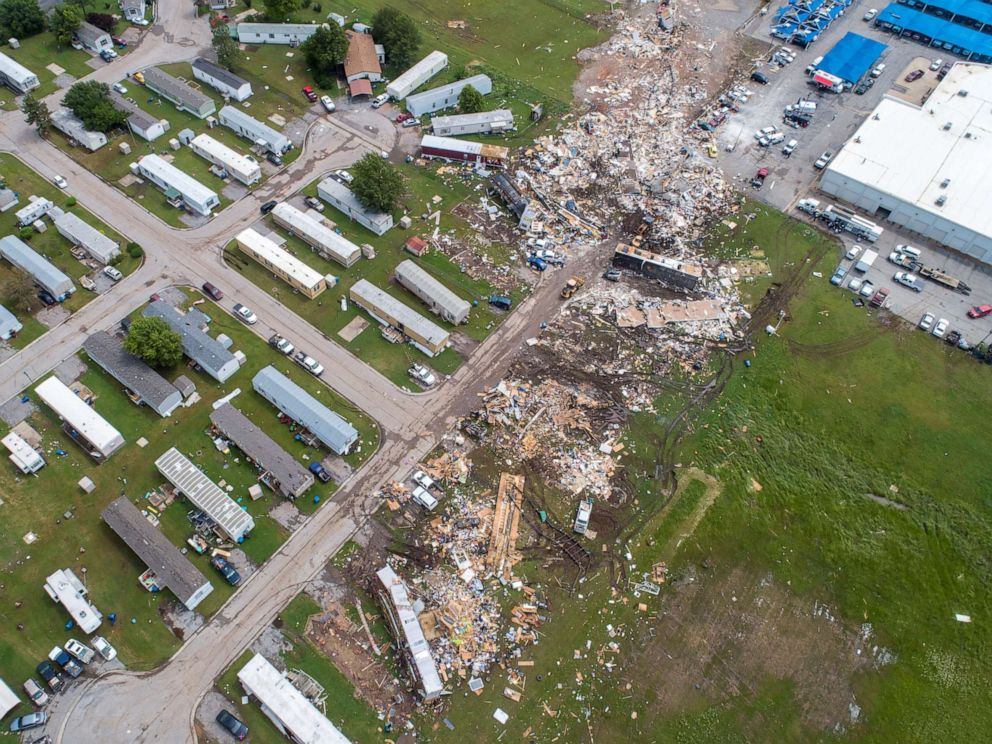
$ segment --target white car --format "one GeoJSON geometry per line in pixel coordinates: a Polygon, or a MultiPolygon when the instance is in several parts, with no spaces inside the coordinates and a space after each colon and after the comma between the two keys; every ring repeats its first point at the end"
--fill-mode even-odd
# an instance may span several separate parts
{"type": "Polygon", "coordinates": [[[894,281],[917,292],[921,292],[923,288],[918,276],[914,274],[906,272],[896,272],[893,277],[894,281]]]}
{"type": "Polygon", "coordinates": [[[113,85],[112,87],[114,91],[121,95],[127,95],[128,90],[122,83],[118,82],[113,85]]]}
{"type": "Polygon", "coordinates": [[[116,50],[111,47],[109,47],[104,49],[111,58],[116,58],[119,56],[116,50]]]}
{"type": "Polygon", "coordinates": [[[435,376],[425,365],[415,364],[409,368],[408,372],[412,378],[426,387],[431,387],[437,383],[437,380],[435,376]]]}
{"type": "Polygon", "coordinates": [[[877,14],[877,9],[872,8],[867,11],[863,16],[863,21],[868,22],[874,19],[877,14]]]}
{"type": "Polygon", "coordinates": [[[763,137],[768,138],[777,131],[777,128],[773,126],[769,126],[758,130],[754,134],[754,139],[759,140],[763,137]]]}
{"type": "Polygon", "coordinates": [[[235,304],[233,310],[235,315],[241,320],[247,324],[250,325],[257,323],[257,317],[251,309],[239,303],[240,304],[235,304]]]}
{"type": "Polygon", "coordinates": [[[851,260],[856,259],[861,253],[863,249],[859,244],[854,244],[845,254],[845,258],[851,260]]]}
{"type": "Polygon", "coordinates": [[[943,338],[946,332],[949,322],[949,321],[941,317],[936,323],[931,332],[935,337],[939,338],[943,338]]]}
{"type": "Polygon", "coordinates": [[[95,656],[95,652],[90,648],[81,642],[75,639],[71,639],[65,643],[64,647],[67,652],[84,664],[89,664],[95,656]]]}
{"type": "Polygon", "coordinates": [[[875,292],[875,288],[873,284],[869,281],[865,281],[862,285],[859,291],[860,296],[867,298],[872,296],[875,292]]]}
{"type": "Polygon", "coordinates": [[[433,487],[436,485],[432,478],[422,471],[418,470],[413,473],[412,478],[417,485],[429,491],[433,487]]]}
{"type": "Polygon", "coordinates": [[[103,273],[115,283],[123,279],[123,274],[116,268],[112,266],[107,266],[103,269],[103,273]]]}
{"type": "Polygon", "coordinates": [[[117,651],[106,639],[101,636],[95,636],[91,638],[92,647],[107,661],[111,661],[117,657],[117,651]]]}
{"type": "Polygon", "coordinates": [[[791,156],[791,155],[795,150],[798,144],[797,139],[790,139],[788,143],[783,147],[782,152],[784,154],[787,156],[791,156]]]}
{"type": "Polygon", "coordinates": [[[324,108],[327,113],[331,113],[335,111],[336,107],[332,99],[329,96],[325,95],[320,97],[320,102],[324,108]]]}
{"type": "Polygon", "coordinates": [[[849,290],[855,293],[859,293],[861,288],[864,283],[864,280],[857,278],[851,278],[847,286],[849,290]]]}
{"type": "Polygon", "coordinates": [[[49,696],[45,691],[33,678],[29,678],[23,685],[25,691],[33,704],[38,707],[46,705],[49,701],[49,696]]]}
{"type": "Polygon", "coordinates": [[[285,338],[277,334],[269,338],[269,344],[285,355],[291,355],[295,349],[294,345],[285,338]]]}
{"type": "Polygon", "coordinates": [[[825,168],[833,156],[831,151],[826,151],[814,162],[814,167],[821,170],[825,168]]]}
{"type": "Polygon", "coordinates": [[[942,58],[938,58],[933,60],[929,66],[929,71],[938,71],[943,64],[942,58]]]}
{"type": "Polygon", "coordinates": [[[65,178],[61,175],[57,175],[53,177],[53,183],[61,189],[65,189],[67,186],[67,182],[65,178]]]}
{"type": "Polygon", "coordinates": [[[337,170],[332,174],[335,176],[341,181],[345,183],[350,184],[354,180],[352,175],[348,171],[344,170],[337,170]]]}
{"type": "Polygon", "coordinates": [[[133,20],[132,23],[133,23],[140,26],[147,26],[149,25],[149,21],[143,18],[141,19],[133,20]]]}
{"type": "Polygon", "coordinates": [[[412,496],[413,501],[429,511],[433,510],[438,505],[438,500],[425,489],[418,485],[414,490],[412,496]]]}
{"type": "Polygon", "coordinates": [[[919,328],[925,331],[930,331],[933,325],[935,318],[933,314],[926,312],[922,317],[918,324],[919,328]]]}
{"type": "Polygon", "coordinates": [[[303,351],[297,351],[292,357],[295,362],[313,375],[318,377],[322,375],[324,371],[322,365],[313,358],[309,356],[303,351]]]}

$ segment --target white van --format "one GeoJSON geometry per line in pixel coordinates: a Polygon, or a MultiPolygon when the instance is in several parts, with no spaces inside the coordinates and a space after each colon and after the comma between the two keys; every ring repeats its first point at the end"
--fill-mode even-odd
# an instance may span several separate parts
{"type": "Polygon", "coordinates": [[[412,500],[419,505],[429,511],[431,511],[436,507],[438,503],[437,499],[421,486],[417,486],[414,490],[412,496],[412,500]]]}
{"type": "Polygon", "coordinates": [[[909,245],[904,244],[900,244],[896,246],[896,250],[900,253],[910,256],[915,259],[919,259],[922,255],[920,250],[913,247],[909,245]]]}
{"type": "Polygon", "coordinates": [[[881,63],[874,68],[870,73],[871,77],[876,78],[880,77],[884,71],[886,66],[885,63],[881,63]]]}

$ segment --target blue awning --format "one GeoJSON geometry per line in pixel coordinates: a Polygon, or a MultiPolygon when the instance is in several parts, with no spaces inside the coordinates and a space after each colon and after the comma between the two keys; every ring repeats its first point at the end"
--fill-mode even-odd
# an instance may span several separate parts
{"type": "Polygon", "coordinates": [[[824,57],[817,69],[831,74],[851,84],[857,83],[870,69],[887,48],[885,44],[849,31],[824,57]]]}
{"type": "MultiPolygon", "coordinates": [[[[890,4],[878,17],[876,21],[878,26],[889,27],[896,32],[922,35],[932,41],[933,45],[973,59],[987,60],[992,59],[992,35],[920,12],[899,4],[890,4]]],[[[946,4],[951,5],[953,0],[943,0],[946,4]]]]}

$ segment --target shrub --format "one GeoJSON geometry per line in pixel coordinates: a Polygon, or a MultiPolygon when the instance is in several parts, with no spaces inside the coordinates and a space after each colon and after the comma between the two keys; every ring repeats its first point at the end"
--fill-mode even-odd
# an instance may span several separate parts
{"type": "Polygon", "coordinates": [[[69,196],[66,200],[66,207],[72,207],[76,205],[77,203],[77,199],[73,196],[69,196]]]}
{"type": "Polygon", "coordinates": [[[140,258],[143,254],[143,250],[139,244],[135,242],[129,242],[127,246],[127,251],[129,256],[133,258],[140,258]]]}
{"type": "Polygon", "coordinates": [[[18,233],[18,237],[23,240],[29,240],[33,236],[34,232],[33,228],[29,226],[26,226],[19,229],[18,233]]]}

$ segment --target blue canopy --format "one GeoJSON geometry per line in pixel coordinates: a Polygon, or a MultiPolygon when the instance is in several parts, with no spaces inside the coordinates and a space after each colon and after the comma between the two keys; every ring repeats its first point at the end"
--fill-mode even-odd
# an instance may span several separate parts
{"type": "Polygon", "coordinates": [[[887,48],[885,44],[849,31],[824,57],[821,63],[816,67],[822,71],[831,74],[849,83],[854,84],[864,76],[887,48]]]}

